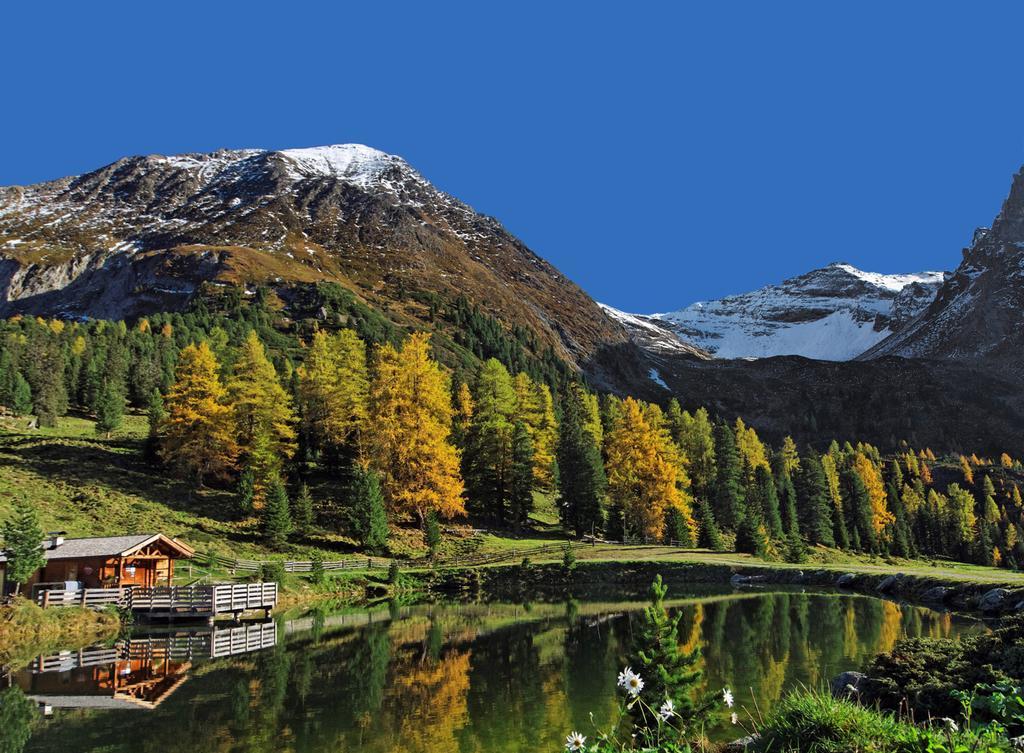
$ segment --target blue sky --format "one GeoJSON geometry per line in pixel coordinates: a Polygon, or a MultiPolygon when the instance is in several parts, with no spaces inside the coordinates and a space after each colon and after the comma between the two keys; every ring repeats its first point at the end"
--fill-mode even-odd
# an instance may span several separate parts
{"type": "Polygon", "coordinates": [[[436,184],[499,220],[598,299],[634,312],[658,311],[763,285],[840,258],[872,271],[891,272],[954,267],[975,226],[991,223],[1024,156],[1024,98],[1020,81],[1020,40],[1024,8],[1014,3],[865,2],[590,3],[306,3],[295,0],[274,8],[253,3],[81,4],[15,4],[5,10],[3,112],[0,122],[0,184],[22,184],[90,170],[126,154],[202,151],[225,147],[282,148],[357,141],[402,155],[436,184]]]}

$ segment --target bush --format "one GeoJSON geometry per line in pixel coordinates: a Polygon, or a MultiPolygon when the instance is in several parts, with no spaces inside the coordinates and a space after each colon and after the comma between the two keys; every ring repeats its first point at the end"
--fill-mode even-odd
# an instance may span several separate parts
{"type": "Polygon", "coordinates": [[[952,716],[960,711],[961,703],[953,692],[972,693],[977,685],[999,685],[1024,680],[1024,615],[1004,619],[993,632],[964,638],[960,640],[936,639],[911,639],[899,641],[891,652],[876,656],[865,669],[868,678],[861,685],[862,700],[893,711],[908,704],[918,718],[952,716]]]}
{"type": "Polygon", "coordinates": [[[267,562],[260,565],[255,579],[260,582],[273,582],[282,585],[284,581],[286,573],[282,562],[267,562]]]}
{"type": "Polygon", "coordinates": [[[387,582],[392,585],[398,582],[400,574],[400,569],[397,561],[392,560],[388,569],[387,582]]]}

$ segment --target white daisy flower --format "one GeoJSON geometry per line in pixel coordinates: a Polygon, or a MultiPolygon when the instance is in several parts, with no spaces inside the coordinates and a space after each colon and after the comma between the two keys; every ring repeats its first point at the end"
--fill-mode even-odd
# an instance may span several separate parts
{"type": "Polygon", "coordinates": [[[638,674],[632,673],[626,680],[626,690],[635,697],[639,695],[644,686],[644,682],[638,674]]]}
{"type": "Polygon", "coordinates": [[[666,721],[675,715],[675,707],[673,701],[670,699],[666,699],[659,709],[659,716],[665,721],[666,721]]]}
{"type": "Polygon", "coordinates": [[[722,694],[724,703],[728,708],[732,708],[734,705],[734,697],[732,691],[728,688],[724,688],[722,694]]]}
{"type": "Polygon", "coordinates": [[[952,718],[947,717],[940,719],[944,724],[946,731],[955,733],[959,731],[959,727],[957,723],[952,718]]]}
{"type": "Polygon", "coordinates": [[[738,717],[737,713],[733,712],[731,715],[731,724],[735,726],[736,725],[738,724],[738,717]]]}
{"type": "Polygon", "coordinates": [[[627,667],[618,674],[617,683],[618,686],[624,689],[628,688],[629,680],[636,675],[630,667],[627,667]]]}
{"type": "Polygon", "coordinates": [[[586,737],[574,730],[570,735],[567,736],[565,746],[567,750],[572,752],[583,751],[585,747],[586,737]]]}

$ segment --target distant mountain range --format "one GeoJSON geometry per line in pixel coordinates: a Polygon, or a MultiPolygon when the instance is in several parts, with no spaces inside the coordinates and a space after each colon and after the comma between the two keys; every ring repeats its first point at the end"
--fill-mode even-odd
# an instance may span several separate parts
{"type": "Polygon", "coordinates": [[[130,318],[159,310],[181,310],[207,290],[268,285],[287,309],[303,288],[325,281],[342,285],[397,325],[433,328],[437,303],[464,298],[511,329],[528,333],[598,388],[662,400],[673,394],[689,407],[703,404],[727,417],[740,414],[769,435],[793,434],[800,442],[853,436],[888,445],[902,439],[936,446],[1024,450],[1024,389],[1024,180],[1019,174],[991,230],[980,230],[956,271],[882,276],[838,262],[759,290],[643,317],[600,305],[491,218],[439,190],[401,158],[353,144],[280,151],[240,150],[188,155],[127,157],[90,173],[26,187],[0,187],[0,316],[31,314],[68,317],[130,318]]]}
{"type": "Polygon", "coordinates": [[[637,321],[624,314],[618,317],[629,326],[662,326],[674,333],[684,342],[719,358],[759,358],[783,355],[797,355],[816,359],[842,361],[854,358],[904,327],[930,304],[947,276],[942,272],[890,275],[865,272],[845,263],[836,263],[752,292],[694,304],[674,312],[650,315],[637,321]]]}

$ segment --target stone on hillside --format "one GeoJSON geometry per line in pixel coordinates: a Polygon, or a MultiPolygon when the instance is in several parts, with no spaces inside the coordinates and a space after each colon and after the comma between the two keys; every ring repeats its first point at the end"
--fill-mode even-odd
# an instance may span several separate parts
{"type": "Polygon", "coordinates": [[[841,588],[848,588],[853,586],[857,576],[853,573],[846,573],[837,578],[836,585],[841,588]]]}

